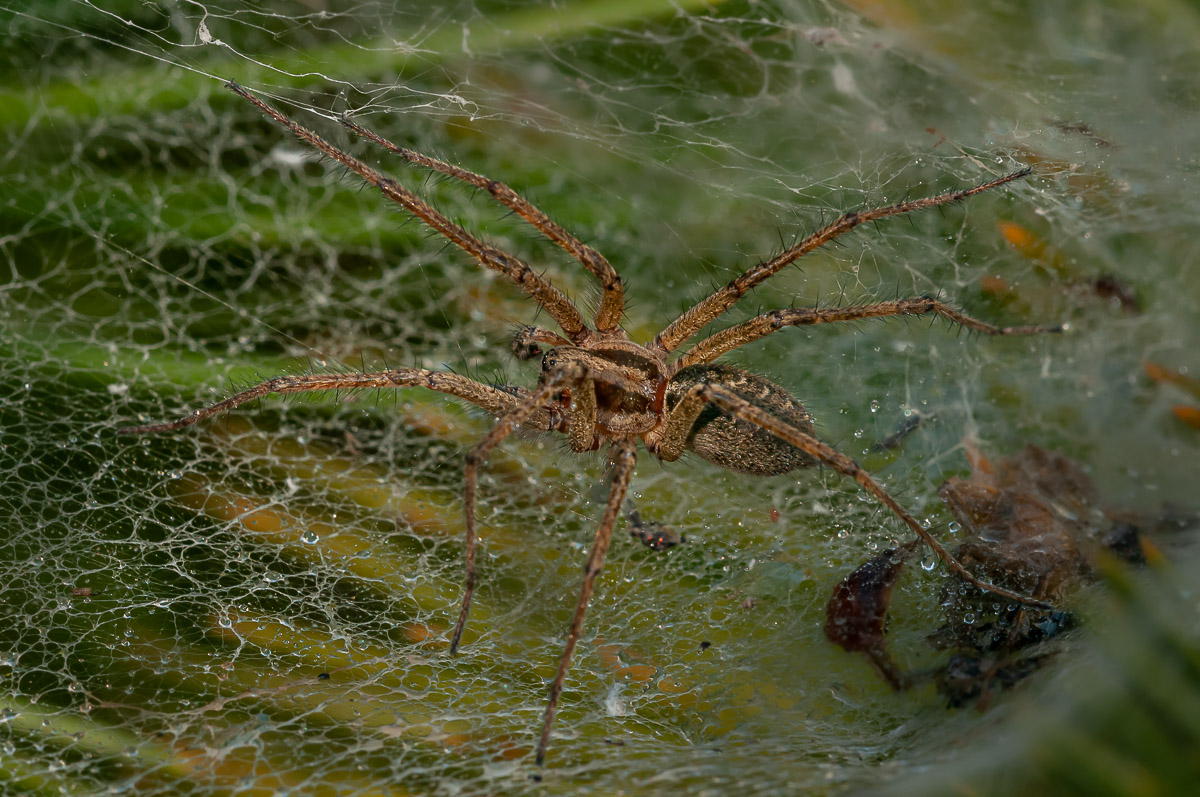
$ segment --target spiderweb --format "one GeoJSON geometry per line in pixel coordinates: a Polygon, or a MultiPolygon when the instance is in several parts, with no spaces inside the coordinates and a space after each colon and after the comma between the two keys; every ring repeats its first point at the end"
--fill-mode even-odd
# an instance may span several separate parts
{"type": "MultiPolygon", "coordinates": [[[[481,482],[481,585],[461,656],[444,651],[462,584],[461,456],[491,421],[440,397],[413,392],[266,401],[201,427],[151,438],[117,438],[119,426],[172,419],[267,375],[414,365],[529,386],[535,373],[506,354],[513,325],[539,321],[530,302],[270,124],[220,86],[229,77],[420,191],[466,227],[539,266],[581,304],[596,298],[583,270],[485,198],[399,165],[343,135],[332,117],[345,110],[382,135],[509,183],[615,263],[632,299],[625,328],[643,341],[708,291],[842,210],[934,193],[1035,164],[1035,178],[950,208],[868,228],[782,272],[722,319],[730,324],[763,309],[934,293],[999,323],[1071,322],[1068,336],[982,341],[921,320],[785,331],[728,358],[782,383],[807,402],[822,437],[863,462],[908,509],[946,535],[938,484],[966,467],[959,440],[970,433],[998,452],[1037,442],[1084,461],[1112,505],[1194,504],[1197,438],[1168,412],[1178,397],[1139,376],[1147,359],[1195,372],[1198,332],[1196,45],[1200,24],[1194,10],[1091,5],[789,2],[360,3],[340,12],[317,2],[117,2],[2,3],[0,271],[0,474],[0,781],[14,793],[488,794],[521,790],[823,792],[900,782],[949,757],[958,737],[1007,740],[1002,763],[1023,756],[1020,698],[986,714],[948,713],[930,690],[895,696],[859,661],[823,640],[823,606],[833,585],[859,562],[908,535],[900,523],[835,474],[811,472],[755,481],[691,460],[664,467],[643,455],[633,491],[641,514],[685,533],[687,544],[659,555],[616,536],[564,696],[542,783],[533,785],[530,754],[604,494],[604,461],[570,454],[559,439],[512,438],[492,457],[481,482]],[[870,452],[914,411],[938,415],[892,454],[870,452]],[[1130,287],[1145,311],[1127,312],[1095,286],[1104,274],[1130,287]]],[[[890,633],[902,655],[921,665],[945,570],[930,562],[904,580],[890,633]]]]}

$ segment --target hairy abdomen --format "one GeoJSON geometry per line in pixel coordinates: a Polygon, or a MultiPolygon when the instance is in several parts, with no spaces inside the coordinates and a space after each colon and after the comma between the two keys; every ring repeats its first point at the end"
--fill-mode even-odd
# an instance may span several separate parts
{"type": "MultiPolygon", "coordinates": [[[[761,476],[782,474],[801,467],[811,466],[815,462],[800,450],[751,422],[733,417],[710,402],[701,413],[693,427],[685,447],[708,461],[727,469],[742,473],[761,476]]],[[[763,377],[735,367],[718,364],[698,364],[684,368],[671,379],[666,391],[666,410],[671,410],[690,387],[703,379],[726,388],[755,406],[807,434],[815,434],[811,418],[801,403],[786,390],[763,377]]]]}

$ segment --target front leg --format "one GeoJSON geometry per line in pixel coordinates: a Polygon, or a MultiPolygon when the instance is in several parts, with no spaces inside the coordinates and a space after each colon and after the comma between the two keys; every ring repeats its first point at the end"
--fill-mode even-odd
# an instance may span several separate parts
{"type": "MultiPolygon", "coordinates": [[[[525,396],[510,410],[499,418],[489,434],[468,452],[464,472],[464,490],[466,570],[464,593],[459,614],[451,639],[450,650],[452,654],[457,652],[469,613],[476,577],[476,496],[479,466],[486,461],[491,451],[520,425],[529,419],[544,415],[550,419],[548,427],[550,431],[560,430],[552,408],[564,391],[571,391],[572,395],[589,393],[592,397],[592,413],[594,418],[595,393],[585,365],[569,360],[561,364],[554,363],[552,369],[546,372],[537,388],[525,396]]],[[[567,421],[573,447],[582,427],[568,411],[567,421]]],[[[589,431],[589,447],[592,438],[589,431]]]]}
{"type": "Polygon", "coordinates": [[[566,415],[568,439],[572,452],[581,453],[598,449],[600,440],[597,431],[598,409],[595,384],[590,361],[579,350],[568,347],[549,350],[543,359],[542,385],[555,381],[568,388],[570,397],[566,415]]]}

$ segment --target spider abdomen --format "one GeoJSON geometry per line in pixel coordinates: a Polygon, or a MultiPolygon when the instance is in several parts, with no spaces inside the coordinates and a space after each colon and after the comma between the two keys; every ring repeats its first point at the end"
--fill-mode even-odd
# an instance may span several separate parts
{"type": "MultiPolygon", "coordinates": [[[[686,448],[709,462],[736,472],[761,476],[777,475],[814,464],[814,460],[805,453],[754,423],[733,417],[714,404],[709,404],[699,415],[687,439],[686,448]]],[[[811,417],[800,402],[786,390],[763,377],[732,366],[717,364],[697,364],[684,368],[672,377],[666,388],[665,400],[666,410],[671,410],[691,387],[703,381],[722,386],[754,405],[797,429],[810,435],[815,434],[811,417]]]]}

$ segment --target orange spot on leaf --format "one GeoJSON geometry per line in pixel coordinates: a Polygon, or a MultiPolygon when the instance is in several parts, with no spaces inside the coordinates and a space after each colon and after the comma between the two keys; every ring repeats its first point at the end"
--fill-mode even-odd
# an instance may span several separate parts
{"type": "Polygon", "coordinates": [[[1000,277],[996,276],[984,276],[980,278],[980,286],[981,290],[988,294],[995,296],[1003,296],[1012,292],[1012,287],[1007,281],[1000,277]]]}
{"type": "Polygon", "coordinates": [[[1182,421],[1193,428],[1200,430],[1200,409],[1186,405],[1177,405],[1172,407],[1173,414],[1182,421]]]}
{"type": "Polygon", "coordinates": [[[1150,379],[1161,384],[1169,384],[1180,388],[1200,399],[1200,380],[1188,376],[1176,370],[1170,369],[1160,364],[1152,362],[1146,362],[1143,366],[1144,371],[1150,379]]]}

